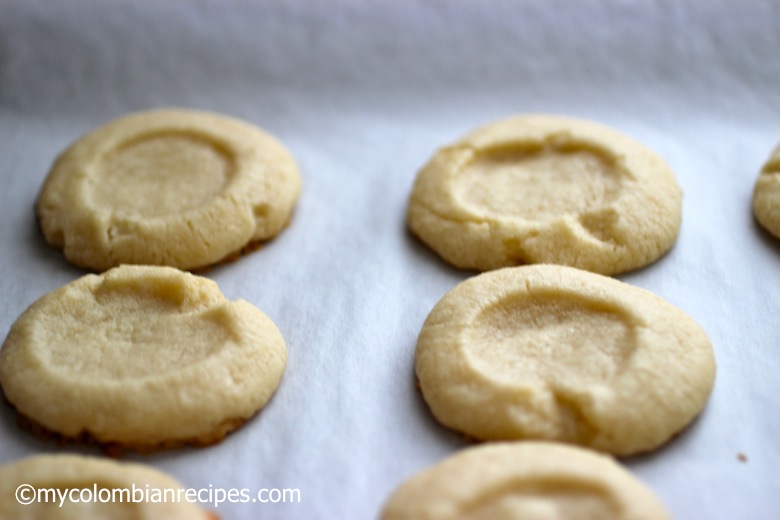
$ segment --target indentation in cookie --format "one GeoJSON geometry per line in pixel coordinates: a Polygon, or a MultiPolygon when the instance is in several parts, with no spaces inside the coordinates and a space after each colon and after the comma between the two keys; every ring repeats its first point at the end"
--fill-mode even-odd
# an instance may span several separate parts
{"type": "Polygon", "coordinates": [[[610,378],[617,374],[636,349],[635,328],[630,317],[623,311],[592,300],[573,295],[557,296],[542,294],[511,294],[482,310],[465,333],[470,337],[464,343],[471,366],[491,380],[505,385],[535,384],[558,380],[574,385],[591,385],[610,378]]]}
{"type": "Polygon", "coordinates": [[[607,205],[618,197],[623,181],[623,173],[616,163],[616,159],[605,150],[593,145],[561,139],[552,139],[544,142],[524,142],[474,152],[474,156],[459,173],[453,185],[453,194],[475,213],[490,216],[515,217],[534,222],[548,222],[566,215],[575,215],[607,205]]]}
{"type": "Polygon", "coordinates": [[[68,333],[73,340],[83,347],[76,353],[69,344],[53,345],[47,353],[48,363],[59,371],[88,379],[113,380],[142,378],[182,369],[205,359],[218,352],[229,336],[224,327],[214,320],[197,318],[173,311],[169,306],[164,313],[143,312],[144,321],[126,322],[110,311],[124,312],[129,308],[137,309],[141,306],[121,297],[105,306],[106,311],[100,318],[103,333],[111,348],[92,342],[92,333],[80,334],[90,324],[77,321],[71,324],[68,333]],[[168,334],[173,324],[180,332],[174,336],[168,334]],[[160,348],[160,337],[166,337],[167,348],[160,348]]]}
{"type": "Polygon", "coordinates": [[[232,175],[234,168],[232,156],[217,143],[210,139],[195,133],[175,132],[148,134],[123,143],[106,154],[95,164],[96,174],[92,195],[95,205],[120,214],[127,213],[150,217],[179,213],[204,204],[222,191],[232,175]]]}
{"type": "Polygon", "coordinates": [[[478,496],[471,499],[461,507],[458,518],[465,520],[516,518],[520,515],[525,518],[566,518],[591,519],[617,518],[619,507],[614,501],[609,490],[595,481],[590,482],[573,478],[566,480],[560,478],[527,478],[518,477],[503,482],[499,485],[484,489],[478,496]]]}
{"type": "Polygon", "coordinates": [[[176,277],[155,276],[133,278],[113,275],[108,277],[93,291],[97,303],[89,313],[77,305],[65,305],[60,312],[64,315],[56,324],[57,330],[49,330],[47,334],[69,338],[68,342],[49,341],[46,352],[47,364],[62,373],[81,378],[100,380],[125,380],[152,376],[178,370],[199,362],[219,352],[231,338],[233,326],[228,310],[229,302],[210,299],[204,288],[200,291],[189,285],[184,275],[176,277]]]}
{"type": "Polygon", "coordinates": [[[579,216],[579,223],[592,237],[601,242],[608,243],[615,245],[620,241],[618,236],[616,236],[616,230],[620,217],[617,211],[611,207],[603,207],[595,211],[591,211],[584,213],[579,216]]]}

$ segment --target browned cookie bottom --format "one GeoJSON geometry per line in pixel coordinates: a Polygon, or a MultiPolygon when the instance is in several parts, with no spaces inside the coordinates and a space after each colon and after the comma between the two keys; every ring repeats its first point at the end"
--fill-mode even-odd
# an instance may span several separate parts
{"type": "Polygon", "coordinates": [[[147,455],[162,451],[188,447],[202,448],[218,444],[229,434],[243,425],[251,418],[235,418],[226,420],[219,424],[213,432],[205,435],[184,439],[175,439],[154,443],[135,442],[131,443],[108,441],[97,438],[89,430],[82,430],[78,435],[72,436],[66,435],[48,428],[31,418],[19,412],[13,404],[4,396],[5,401],[16,413],[18,427],[36,438],[47,441],[54,441],[61,445],[75,444],[97,446],[108,456],[115,458],[119,458],[129,451],[147,455]]]}

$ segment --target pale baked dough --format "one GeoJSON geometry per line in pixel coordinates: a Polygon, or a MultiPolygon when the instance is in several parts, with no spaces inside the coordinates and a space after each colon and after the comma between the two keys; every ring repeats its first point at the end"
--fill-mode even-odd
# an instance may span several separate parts
{"type": "Polygon", "coordinates": [[[753,208],[755,217],[760,224],[774,236],[780,238],[780,144],[773,151],[769,159],[763,167],[756,182],[753,195],[753,208]]]}
{"type": "Polygon", "coordinates": [[[293,158],[275,138],[250,124],[217,114],[190,110],[168,109],[142,112],[117,119],[81,137],[57,159],[42,189],[37,204],[39,222],[47,241],[63,250],[67,259],[77,265],[101,271],[123,263],[163,265],[192,269],[211,265],[238,253],[248,244],[272,238],[288,223],[300,190],[300,176],[293,158]]]}
{"type": "Polygon", "coordinates": [[[411,230],[446,261],[460,268],[484,270],[529,263],[552,263],[572,266],[604,274],[615,274],[650,264],[672,247],[678,235],[681,221],[682,193],[670,168],[660,157],[635,141],[611,129],[592,122],[569,118],[537,115],[509,118],[475,130],[453,144],[439,150],[418,174],[409,202],[408,221],[411,230]]]}
{"type": "Polygon", "coordinates": [[[152,468],[137,464],[122,463],[75,455],[41,455],[20,460],[0,468],[0,519],[7,520],[173,520],[216,520],[218,516],[203,511],[199,506],[186,500],[185,495],[181,493],[182,500],[162,502],[162,497],[178,500],[178,495],[182,486],[170,477],[152,468]],[[146,498],[143,494],[148,488],[150,501],[133,502],[133,486],[141,492],[135,492],[135,500],[146,498]],[[29,500],[36,496],[34,491],[39,490],[38,495],[41,499],[28,504],[19,503],[17,496],[23,500],[29,500]],[[20,486],[31,486],[17,495],[20,486]],[[160,489],[157,501],[151,494],[160,489]],[[75,501],[62,494],[67,493],[74,495],[75,501]],[[104,501],[112,496],[117,498],[113,501],[104,501]]]}
{"type": "Polygon", "coordinates": [[[25,420],[63,437],[146,451],[186,444],[205,445],[217,442],[263,407],[277,388],[286,364],[286,348],[280,332],[267,316],[245,300],[227,301],[213,281],[168,267],[120,266],[100,275],[87,275],[46,295],[25,311],[12,327],[0,353],[0,384],[7,398],[25,420]]]}
{"type": "Polygon", "coordinates": [[[465,450],[414,476],[400,486],[386,504],[380,520],[664,520],[671,518],[651,491],[609,457],[571,446],[541,442],[491,444],[465,450]]]}
{"type": "Polygon", "coordinates": [[[714,383],[715,365],[711,344],[703,330],[685,313],[650,292],[604,276],[564,266],[536,265],[493,270],[460,283],[438,302],[423,325],[416,351],[416,371],[425,401],[440,423],[476,438],[488,440],[535,439],[565,441],[624,456],[654,449],[685,427],[704,406],[714,383]]]}

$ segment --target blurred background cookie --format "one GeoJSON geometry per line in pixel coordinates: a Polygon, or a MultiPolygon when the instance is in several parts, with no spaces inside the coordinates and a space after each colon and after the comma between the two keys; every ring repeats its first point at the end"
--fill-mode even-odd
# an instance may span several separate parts
{"type": "Polygon", "coordinates": [[[584,519],[595,520],[668,520],[670,516],[653,492],[609,457],[571,446],[541,442],[491,444],[464,450],[408,479],[393,494],[385,505],[381,520],[424,520],[479,519],[502,520],[533,519],[556,520],[584,519]]]}
{"type": "Polygon", "coordinates": [[[138,520],[218,520],[217,514],[204,511],[194,503],[188,500],[180,483],[155,469],[138,464],[123,463],[76,455],[41,455],[19,460],[0,467],[0,517],[4,520],[32,520],[36,519],[59,520],[100,520],[115,519],[138,520]],[[151,499],[151,493],[158,493],[157,500],[151,499]]]}
{"type": "Polygon", "coordinates": [[[776,237],[780,237],[780,144],[773,151],[770,157],[763,167],[754,187],[753,198],[753,210],[757,221],[768,231],[776,237]]]}

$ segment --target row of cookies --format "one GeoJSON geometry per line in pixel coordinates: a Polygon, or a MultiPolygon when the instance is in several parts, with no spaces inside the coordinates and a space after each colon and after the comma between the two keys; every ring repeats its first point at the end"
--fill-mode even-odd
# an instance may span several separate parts
{"type": "Polygon", "coordinates": [[[105,273],[84,276],[42,297],[27,309],[13,325],[0,352],[0,386],[24,424],[36,431],[118,447],[144,451],[185,444],[203,445],[218,441],[260,409],[277,388],[286,364],[286,346],[278,329],[262,311],[245,301],[228,302],[213,281],[176,269],[205,267],[236,254],[254,242],[275,236],[288,222],[300,189],[300,174],[290,154],[275,138],[247,123],[213,114],[181,110],[160,110],[131,115],[112,122],[81,137],[57,158],[42,188],[36,207],[41,229],[49,243],[62,247],[69,261],[105,273]]]}
{"type": "MultiPolygon", "coordinates": [[[[555,116],[518,116],[478,128],[452,144],[439,150],[418,174],[409,200],[408,221],[410,229],[444,259],[459,268],[483,270],[529,263],[555,263],[612,276],[651,264],[672,247],[680,230],[683,194],[672,171],[662,158],[629,137],[595,122],[555,116]]],[[[36,211],[44,237],[72,263],[98,272],[124,263],[172,266],[189,271],[218,263],[277,235],[288,223],[300,191],[300,174],[292,156],[274,137],[247,123],[220,115],[190,110],[167,109],[143,112],[119,118],[83,136],[58,157],[39,195],[36,211]]],[[[756,219],[772,233],[780,237],[780,145],[773,153],[756,182],[753,204],[756,219]]]]}
{"type": "MultiPolygon", "coordinates": [[[[223,261],[278,233],[288,222],[300,188],[300,176],[292,157],[273,137],[248,124],[218,115],[169,109],[128,116],[96,130],[78,140],[57,159],[40,193],[36,212],[46,240],[62,248],[69,261],[104,273],[86,275],[44,296],[28,308],[13,325],[0,351],[0,382],[6,401],[16,409],[19,424],[30,432],[64,440],[94,443],[113,454],[128,449],[144,452],[187,445],[202,446],[217,443],[259,411],[273,395],[281,380],[288,359],[282,333],[260,309],[243,300],[227,301],[214,281],[166,265],[192,269],[223,261]]],[[[212,518],[187,501],[157,503],[76,501],[24,503],[17,490],[77,488],[89,483],[108,490],[134,485],[176,489],[180,485],[152,469],[75,456],[40,456],[16,462],[0,469],[0,519],[48,517],[54,506],[66,518],[212,518]]]]}
{"type": "Polygon", "coordinates": [[[383,520],[410,518],[442,519],[449,518],[611,518],[662,519],[670,518],[654,495],[607,455],[628,456],[657,449],[686,427],[705,405],[714,384],[715,364],[712,345],[701,327],[683,311],[650,292],[598,274],[560,265],[541,264],[488,271],[458,284],[439,301],[428,316],[419,335],[415,356],[415,370],[422,394],[433,416],[443,425],[480,441],[491,441],[485,446],[468,449],[410,479],[395,492],[386,505],[383,520]]]}
{"type": "MultiPolygon", "coordinates": [[[[598,275],[560,267],[540,266],[495,271],[456,286],[433,310],[419,338],[416,369],[426,401],[440,422],[481,439],[535,438],[571,442],[619,455],[652,449],[680,430],[701,409],[712,386],[715,366],[709,341],[693,320],[653,295],[598,275]]],[[[99,276],[87,276],[35,303],[14,326],[0,355],[0,385],[28,427],[57,435],[142,450],[218,440],[262,407],[277,386],[284,368],[284,342],[270,319],[245,302],[226,303],[214,284],[173,269],[123,266],[99,276]],[[154,341],[172,329],[190,331],[149,374],[149,358],[129,343],[146,345],[148,353],[161,351],[154,341]],[[209,400],[190,388],[203,377],[226,389],[209,400]],[[93,407],[74,411],[73,398],[88,398],[99,387],[109,389],[93,407]],[[107,336],[117,350],[68,350],[67,336],[78,345],[99,345],[107,336]],[[56,381],[37,401],[29,388],[31,377],[56,381]],[[159,420],[145,421],[149,397],[176,388],[151,411],[159,420]],[[38,330],[40,323],[75,323],[71,331],[38,330]],[[233,335],[248,338],[243,348],[223,347],[233,335]],[[232,403],[216,414],[199,406],[209,404],[232,403]],[[112,410],[125,417],[106,428],[112,410]],[[40,405],[49,396],[57,407],[40,405]],[[86,381],[102,377],[97,386],[86,381]]],[[[569,119],[537,116],[510,119],[478,130],[437,153],[418,175],[409,204],[409,227],[444,258],[457,266],[485,270],[521,263],[555,263],[612,275],[653,262],[673,245],[681,223],[681,192],[665,162],[636,142],[597,124],[569,119]]],[[[291,156],[270,136],[241,122],[205,113],[167,109],[122,118],[80,139],[57,160],[36,206],[44,236],[75,264],[99,270],[123,263],[163,264],[192,270],[231,258],[251,243],[272,237],[288,222],[301,185],[291,156]]]]}
{"type": "Polygon", "coordinates": [[[82,277],[40,298],[15,321],[0,351],[0,382],[5,396],[28,427],[41,432],[143,451],[185,444],[201,445],[216,442],[259,410],[277,388],[286,364],[286,346],[279,330],[264,313],[244,300],[229,302],[213,281],[176,269],[204,267],[222,261],[254,243],[275,236],[289,220],[300,189],[300,175],[292,157],[276,139],[251,124],[213,114],[181,110],[159,110],[126,116],[84,135],[57,158],[41,190],[36,207],[41,229],[48,242],[63,248],[66,258],[78,265],[105,272],[82,277]]]}
{"type": "Polygon", "coordinates": [[[670,517],[653,493],[605,454],[625,456],[657,449],[685,427],[703,408],[714,384],[715,362],[711,343],[699,325],[681,310],[649,292],[605,276],[639,268],[656,260],[675,244],[681,221],[682,193],[670,168],[661,158],[637,142],[599,124],[565,118],[532,116],[507,119],[478,129],[453,144],[440,149],[417,176],[409,203],[408,219],[411,230],[448,262],[458,267],[488,271],[458,284],[435,305],[419,333],[414,368],[425,401],[438,422],[479,441],[497,441],[461,452],[407,480],[387,501],[382,520],[466,518],[609,518],[662,519],[670,517]]]}

